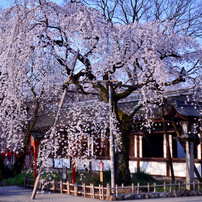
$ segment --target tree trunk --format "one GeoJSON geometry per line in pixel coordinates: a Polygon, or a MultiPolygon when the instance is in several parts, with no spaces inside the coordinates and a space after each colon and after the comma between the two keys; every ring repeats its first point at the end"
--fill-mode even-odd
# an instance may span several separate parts
{"type": "Polygon", "coordinates": [[[26,149],[24,150],[23,148],[23,151],[21,151],[18,158],[15,162],[12,168],[12,170],[15,176],[16,175],[18,174],[21,173],[23,166],[26,153],[26,149]]]}
{"type": "Polygon", "coordinates": [[[0,156],[0,180],[4,179],[5,177],[6,179],[5,167],[3,159],[1,155],[0,156]]]}
{"type": "MultiPolygon", "coordinates": [[[[26,133],[26,135],[24,141],[24,146],[22,150],[20,151],[19,155],[12,168],[12,170],[14,174],[15,175],[19,174],[19,172],[20,174],[23,168],[24,161],[26,154],[27,148],[29,144],[30,140],[31,132],[30,134],[31,126],[30,127],[28,126],[26,133]]],[[[33,125],[32,123],[31,125],[33,125]]]]}
{"type": "Polygon", "coordinates": [[[119,185],[122,185],[120,184],[124,183],[124,185],[130,185],[131,183],[131,179],[129,167],[129,143],[130,143],[129,139],[129,135],[130,131],[127,129],[128,124],[124,123],[122,123],[120,128],[121,130],[121,143],[120,148],[121,146],[121,151],[115,153],[115,183],[119,185]]]}
{"type": "Polygon", "coordinates": [[[30,140],[31,133],[30,132],[34,127],[34,126],[36,122],[39,106],[39,101],[37,98],[36,103],[36,107],[34,112],[34,116],[32,121],[30,125],[30,126],[27,127],[26,133],[24,141],[24,146],[20,152],[19,155],[18,159],[16,160],[12,168],[12,170],[14,174],[15,175],[21,173],[21,172],[23,168],[24,161],[26,154],[27,148],[29,144],[30,140]]]}

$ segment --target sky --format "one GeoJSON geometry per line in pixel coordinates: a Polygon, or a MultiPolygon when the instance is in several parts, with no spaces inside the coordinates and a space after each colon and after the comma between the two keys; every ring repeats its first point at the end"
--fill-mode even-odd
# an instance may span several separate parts
{"type": "MultiPolygon", "coordinates": [[[[5,9],[3,8],[9,7],[10,3],[11,5],[14,0],[0,0],[0,9],[5,9]]],[[[59,5],[63,3],[63,0],[50,0],[53,2],[57,3],[59,5]]],[[[195,39],[197,40],[200,45],[202,45],[202,39],[200,38],[195,39]]]]}
{"type": "MultiPolygon", "coordinates": [[[[11,2],[12,5],[13,0],[0,0],[0,8],[4,8],[3,9],[9,6],[11,2]]],[[[55,2],[60,5],[63,1],[64,0],[52,0],[50,1],[55,2]]]]}

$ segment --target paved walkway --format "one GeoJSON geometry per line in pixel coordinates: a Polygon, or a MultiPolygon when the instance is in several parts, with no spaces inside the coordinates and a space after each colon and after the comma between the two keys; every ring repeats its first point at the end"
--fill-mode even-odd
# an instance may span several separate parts
{"type": "Polygon", "coordinates": [[[0,187],[0,202],[35,202],[33,201],[40,202],[81,202],[79,201],[86,202],[96,202],[101,200],[88,199],[90,198],[77,197],[69,195],[56,193],[52,193],[46,192],[42,193],[41,191],[38,191],[36,195],[34,200],[31,200],[30,198],[32,193],[32,189],[27,189],[22,187],[14,186],[3,186],[5,187],[0,187]]]}
{"type": "MultiPolygon", "coordinates": [[[[81,202],[79,201],[86,202],[97,202],[101,200],[87,198],[81,197],[77,197],[69,195],[56,193],[47,193],[49,192],[42,193],[39,191],[36,195],[35,199],[34,200],[30,200],[31,194],[32,194],[32,190],[16,186],[7,186],[3,187],[0,187],[0,202],[32,202],[36,201],[41,202],[81,202]]],[[[194,197],[190,197],[170,198],[162,198],[152,199],[132,200],[127,200],[127,202],[162,202],[160,201],[169,202],[202,202],[202,196],[196,196],[194,197]]]]}

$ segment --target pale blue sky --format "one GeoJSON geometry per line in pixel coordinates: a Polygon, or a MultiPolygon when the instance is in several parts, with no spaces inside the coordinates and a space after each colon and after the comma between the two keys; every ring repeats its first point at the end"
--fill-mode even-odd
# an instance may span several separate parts
{"type": "MultiPolygon", "coordinates": [[[[0,8],[5,8],[8,7],[11,3],[12,5],[13,0],[0,0],[0,8]]],[[[60,5],[63,1],[64,0],[50,0],[54,2],[55,2],[60,5]]]]}

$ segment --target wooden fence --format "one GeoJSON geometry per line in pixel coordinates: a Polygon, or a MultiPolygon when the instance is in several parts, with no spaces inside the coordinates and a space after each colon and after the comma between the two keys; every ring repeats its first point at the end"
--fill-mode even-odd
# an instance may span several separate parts
{"type": "MultiPolygon", "coordinates": [[[[199,190],[201,190],[202,186],[201,187],[202,183],[194,181],[194,182],[189,184],[180,182],[172,184],[172,183],[157,184],[155,183],[151,185],[152,184],[142,185],[140,186],[138,182],[136,186],[133,184],[130,186],[124,186],[122,183],[122,186],[117,186],[116,184],[115,188],[110,188],[109,184],[105,187],[101,185],[97,186],[92,185],[94,184],[87,185],[83,183],[82,185],[78,185],[77,183],[73,184],[69,182],[55,181],[56,180],[48,181],[40,180],[38,189],[41,189],[50,190],[54,192],[58,192],[64,194],[87,197],[92,198],[96,198],[102,200],[111,200],[111,197],[117,197],[115,198],[129,194],[153,193],[162,192],[166,193],[167,192],[171,192],[174,190],[178,191],[182,190],[186,190],[186,186],[190,184],[192,191],[199,190]]],[[[26,176],[24,186],[27,187],[33,187],[34,185],[34,180],[27,177],[26,176]]]]}

